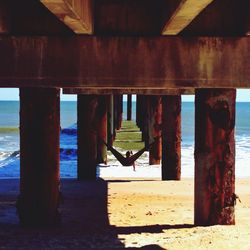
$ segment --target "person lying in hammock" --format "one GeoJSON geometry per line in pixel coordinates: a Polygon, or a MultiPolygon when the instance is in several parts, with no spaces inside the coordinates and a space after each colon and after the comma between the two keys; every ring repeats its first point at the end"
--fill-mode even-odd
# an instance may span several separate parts
{"type": "Polygon", "coordinates": [[[154,144],[159,138],[160,137],[156,137],[154,141],[147,146],[146,146],[134,154],[131,154],[130,150],[129,152],[128,150],[125,157],[118,151],[113,147],[102,140],[105,145],[106,145],[108,150],[110,150],[117,160],[124,166],[132,166],[138,158],[154,144]]]}
{"type": "MultiPolygon", "coordinates": [[[[132,154],[133,156],[133,152],[131,151],[127,151],[126,154],[126,158],[129,158],[132,154]]],[[[137,171],[135,169],[135,160],[132,165],[133,165],[133,171],[137,171]]]]}

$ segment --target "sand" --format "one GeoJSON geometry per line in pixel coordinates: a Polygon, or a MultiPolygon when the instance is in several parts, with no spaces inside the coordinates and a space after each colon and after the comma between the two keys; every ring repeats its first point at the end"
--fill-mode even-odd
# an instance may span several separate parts
{"type": "Polygon", "coordinates": [[[250,179],[238,179],[236,183],[236,193],[240,196],[241,202],[236,204],[236,226],[221,226],[199,227],[194,226],[193,178],[189,178],[178,182],[153,180],[101,180],[94,182],[80,182],[70,179],[62,180],[62,190],[64,198],[64,202],[60,207],[63,220],[62,225],[54,228],[46,229],[23,228],[19,226],[15,210],[15,202],[18,191],[19,181],[14,179],[10,180],[0,180],[0,249],[110,249],[114,248],[170,249],[250,249],[250,179]]]}

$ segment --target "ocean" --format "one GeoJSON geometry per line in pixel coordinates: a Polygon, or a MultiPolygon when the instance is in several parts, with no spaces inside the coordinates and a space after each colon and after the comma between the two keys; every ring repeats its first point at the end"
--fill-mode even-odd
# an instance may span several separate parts
{"type": "MultiPolygon", "coordinates": [[[[0,178],[18,178],[20,169],[19,150],[19,134],[18,130],[19,122],[19,101],[0,101],[0,178]]],[[[60,176],[66,178],[76,178],[77,147],[76,126],[77,106],[75,101],[61,101],[61,121],[60,150],[60,176]]],[[[250,161],[250,102],[238,102],[236,105],[236,177],[250,177],[250,168],[247,166],[250,161]]],[[[194,102],[182,102],[182,177],[194,177],[194,159],[193,155],[194,151],[194,102]]],[[[110,162],[108,166],[99,166],[98,173],[101,177],[160,177],[161,172],[159,166],[148,166],[148,153],[145,153],[137,162],[137,171],[133,172],[130,168],[123,168],[115,160],[112,155],[108,155],[110,162]]],[[[135,120],[135,103],[132,103],[132,119],[135,120]]],[[[123,116],[126,120],[126,102],[124,102],[123,116]]]]}

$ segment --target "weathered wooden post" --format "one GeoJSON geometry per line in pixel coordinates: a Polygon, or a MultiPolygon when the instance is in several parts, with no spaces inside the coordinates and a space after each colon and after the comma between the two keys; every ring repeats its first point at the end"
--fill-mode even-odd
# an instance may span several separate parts
{"type": "Polygon", "coordinates": [[[179,95],[172,96],[162,96],[162,180],[180,180],[181,176],[181,96],[179,95]]]}
{"type": "Polygon", "coordinates": [[[130,121],[132,120],[132,96],[133,95],[129,94],[127,96],[127,120],[130,121]]]}
{"type": "Polygon", "coordinates": [[[154,141],[156,137],[157,138],[155,142],[151,147],[149,150],[149,165],[160,164],[161,158],[162,157],[161,152],[162,154],[161,147],[161,133],[162,113],[162,109],[161,96],[155,96],[151,95],[153,96],[148,96],[148,107],[149,115],[148,113],[149,125],[149,141],[150,143],[154,141]]]}
{"type": "Polygon", "coordinates": [[[235,224],[234,208],[236,196],[235,195],[235,141],[234,137],[235,117],[235,106],[236,90],[232,89],[197,89],[195,96],[195,225],[208,225],[223,224],[228,225],[235,224]]]}
{"type": "Polygon", "coordinates": [[[96,112],[97,126],[97,131],[98,135],[97,142],[97,163],[107,163],[107,148],[103,142],[104,140],[106,143],[107,139],[107,96],[103,95],[102,96],[98,96],[98,104],[96,112]]]}
{"type": "Polygon", "coordinates": [[[29,225],[37,226],[52,225],[58,223],[60,218],[58,211],[59,201],[59,166],[60,150],[59,146],[60,124],[60,93],[59,89],[47,88],[21,88],[20,91],[20,195],[17,202],[17,210],[21,224],[31,226],[29,225]]]}
{"type": "Polygon", "coordinates": [[[85,95],[79,94],[77,97],[77,133],[78,139],[77,137],[78,151],[78,169],[77,167],[78,180],[95,180],[96,178],[97,151],[97,135],[98,131],[96,123],[96,110],[98,103],[98,99],[96,95],[85,95]]]}

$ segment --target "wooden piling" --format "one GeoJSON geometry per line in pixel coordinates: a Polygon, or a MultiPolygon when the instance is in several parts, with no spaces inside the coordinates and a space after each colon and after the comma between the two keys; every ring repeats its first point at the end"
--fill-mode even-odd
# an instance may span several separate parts
{"type": "Polygon", "coordinates": [[[230,225],[235,224],[234,206],[236,198],[235,191],[235,141],[234,137],[235,117],[235,106],[236,90],[232,89],[198,89],[195,95],[195,225],[212,225],[219,224],[230,225]]]}
{"type": "Polygon", "coordinates": [[[97,131],[98,136],[97,141],[97,163],[107,163],[107,148],[103,142],[104,140],[106,143],[107,139],[107,96],[103,95],[99,96],[98,97],[98,104],[96,112],[97,126],[97,131]]]}
{"type": "Polygon", "coordinates": [[[96,110],[98,103],[98,99],[96,95],[77,95],[77,131],[78,139],[77,137],[78,151],[78,161],[77,170],[78,180],[95,180],[96,178],[97,151],[97,139],[98,127],[96,121],[96,110]]]}
{"type": "Polygon", "coordinates": [[[162,113],[162,107],[161,96],[155,96],[151,95],[153,96],[148,96],[149,114],[148,113],[149,125],[149,141],[150,143],[154,141],[156,137],[157,138],[154,144],[150,147],[149,152],[149,165],[161,164],[160,163],[162,155],[161,146],[161,133],[162,113]]]}
{"type": "Polygon", "coordinates": [[[181,176],[181,96],[179,95],[177,96],[163,96],[162,99],[162,180],[180,180],[181,176]]]}
{"type": "Polygon", "coordinates": [[[22,88],[20,91],[20,195],[17,202],[17,210],[21,224],[31,226],[39,226],[52,225],[58,223],[60,219],[58,211],[59,201],[59,164],[60,150],[59,145],[60,123],[60,94],[59,89],[47,88],[22,88]]]}
{"type": "Polygon", "coordinates": [[[129,94],[127,96],[127,120],[130,121],[132,120],[132,96],[133,95],[129,94]]]}

